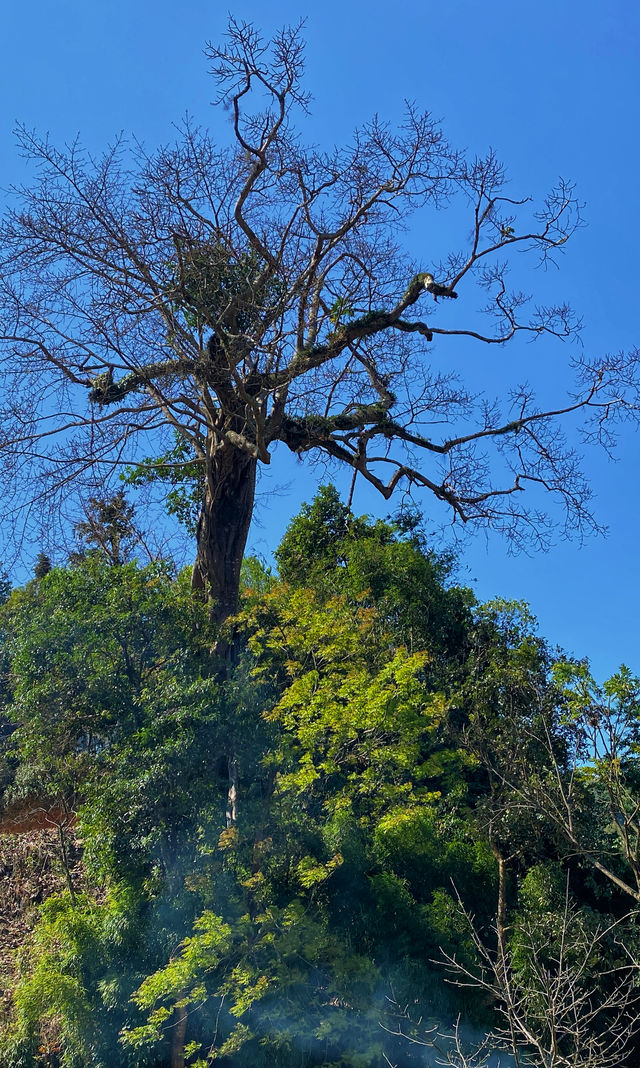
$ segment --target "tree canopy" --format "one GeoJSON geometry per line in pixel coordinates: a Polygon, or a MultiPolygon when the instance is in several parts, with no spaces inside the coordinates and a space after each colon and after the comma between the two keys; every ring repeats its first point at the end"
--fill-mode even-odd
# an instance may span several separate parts
{"type": "Polygon", "coordinates": [[[580,207],[571,185],[561,181],[539,205],[506,191],[504,170],[493,153],[471,160],[451,145],[434,117],[410,105],[398,130],[376,116],[343,148],[306,147],[297,128],[307,111],[300,26],[264,41],[253,27],[231,19],[226,41],[206,49],[219,97],[232,119],[230,144],[219,146],[207,131],[186,122],[174,142],[150,153],[135,143],[117,142],[96,159],[75,143],[62,149],[22,128],[20,146],[38,167],[33,183],[21,190],[0,228],[0,314],[2,393],[0,464],[6,501],[29,518],[39,502],[54,515],[74,485],[93,495],[127,463],[196,480],[199,513],[194,583],[208,591],[218,622],[235,610],[242,557],[252,513],[257,465],[270,463],[275,445],[345,464],[388,498],[397,487],[429,490],[460,522],[493,526],[516,540],[544,540],[547,520],[537,488],[559,499],[564,528],[584,530],[595,524],[578,458],[561,434],[558,417],[580,412],[587,417],[586,435],[609,446],[614,418],[636,411],[635,355],[576,360],[576,391],[550,408],[539,409],[529,387],[510,382],[499,400],[477,397],[455,374],[455,347],[463,338],[482,346],[504,345],[518,336],[573,339],[580,322],[563,300],[544,307],[509,282],[515,254],[525,253],[533,265],[554,258],[580,223],[580,207]],[[434,263],[427,247],[417,263],[402,249],[402,232],[417,209],[443,210],[456,200],[468,211],[468,240],[434,263]],[[484,308],[484,326],[475,309],[478,289],[484,308]]]}

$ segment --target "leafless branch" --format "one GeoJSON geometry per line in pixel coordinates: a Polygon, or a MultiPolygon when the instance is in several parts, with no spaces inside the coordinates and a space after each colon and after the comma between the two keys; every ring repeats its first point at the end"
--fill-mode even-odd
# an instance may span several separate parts
{"type": "Polygon", "coordinates": [[[186,122],[174,142],[148,154],[137,142],[118,141],[96,160],[75,142],[63,149],[21,127],[19,147],[38,167],[33,185],[17,190],[0,228],[0,465],[7,495],[25,490],[25,505],[90,478],[96,483],[164,446],[159,427],[187,442],[202,469],[203,517],[198,536],[198,573],[215,597],[229,598],[241,546],[222,545],[222,529],[249,529],[256,463],[269,463],[276,443],[348,464],[387,497],[400,485],[428,489],[461,523],[495,527],[519,545],[531,538],[543,545],[550,529],[542,494],[558,499],[564,532],[597,530],[579,460],[557,429],[559,422],[586,416],[585,438],[611,448],[615,419],[637,417],[637,354],[578,364],[578,387],[569,399],[542,410],[525,386],[505,395],[500,408],[441,385],[451,366],[451,340],[462,336],[493,346],[521,336],[574,339],[581,324],[563,302],[541,308],[508,282],[517,250],[550,261],[580,224],[580,206],[570,184],[560,183],[538,209],[526,198],[505,197],[503,170],[493,154],[469,162],[450,145],[433,117],[411,105],[397,130],[375,116],[344,148],[304,147],[294,123],[309,104],[302,86],[303,48],[300,25],[264,41],[254,27],[231,18],[225,42],[206,47],[221,104],[232,114],[232,143],[220,149],[207,132],[186,122]],[[411,263],[398,244],[398,234],[416,208],[442,209],[459,197],[470,211],[471,231],[467,248],[452,251],[446,263],[411,263]],[[482,329],[471,296],[480,286],[490,326],[482,329]],[[455,323],[441,324],[435,316],[440,299],[455,307],[455,323]],[[235,559],[233,574],[222,577],[225,553],[235,559]]]}

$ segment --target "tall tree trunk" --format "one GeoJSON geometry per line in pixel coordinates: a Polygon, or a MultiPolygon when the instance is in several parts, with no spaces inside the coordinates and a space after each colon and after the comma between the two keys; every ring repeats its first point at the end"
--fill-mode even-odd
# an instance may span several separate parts
{"type": "Polygon", "coordinates": [[[498,957],[500,968],[504,967],[506,936],[507,898],[507,863],[503,853],[495,839],[492,824],[489,828],[489,840],[490,848],[498,865],[498,894],[496,924],[498,957]]]}
{"type": "Polygon", "coordinates": [[[187,1009],[183,1006],[177,1006],[175,1009],[175,1022],[173,1026],[173,1033],[171,1059],[171,1068],[185,1068],[185,1050],[187,1023],[187,1009]]]}
{"type": "MultiPolygon", "coordinates": [[[[212,619],[220,626],[237,611],[241,566],[254,505],[257,461],[245,452],[227,443],[215,445],[212,441],[203,501],[197,529],[197,556],[194,566],[192,583],[193,589],[204,591],[209,599],[212,619]]],[[[231,829],[236,825],[238,816],[238,765],[233,749],[228,756],[228,783],[226,813],[226,826],[231,829]]],[[[233,669],[238,651],[234,635],[225,634],[217,638],[215,650],[218,659],[217,674],[221,680],[228,678],[233,669]]]]}
{"type": "Polygon", "coordinates": [[[226,824],[227,828],[231,828],[236,825],[238,817],[238,765],[235,757],[228,757],[228,786],[226,816],[226,824]]]}
{"type": "Polygon", "coordinates": [[[213,447],[209,461],[203,502],[197,530],[197,555],[193,575],[193,588],[205,590],[210,600],[212,617],[220,625],[237,610],[240,571],[254,504],[257,460],[226,442],[213,447]]]}
{"type": "Polygon", "coordinates": [[[70,896],[72,906],[76,907],[76,897],[68,854],[67,843],[65,832],[65,828],[63,823],[59,823],[58,827],[60,847],[60,855],[66,881],[70,896]]]}

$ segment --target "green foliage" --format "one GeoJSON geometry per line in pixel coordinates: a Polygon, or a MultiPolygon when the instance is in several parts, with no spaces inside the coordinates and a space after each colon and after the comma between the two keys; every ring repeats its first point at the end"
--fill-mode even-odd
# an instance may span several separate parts
{"type": "Polygon", "coordinates": [[[0,567],[0,605],[4,604],[10,595],[11,589],[11,582],[6,571],[0,567]]]}
{"type": "Polygon", "coordinates": [[[118,1004],[131,993],[131,978],[127,974],[127,938],[123,931],[130,931],[134,916],[122,908],[132,903],[110,898],[101,906],[86,897],[78,896],[74,903],[65,895],[49,899],[42,907],[39,925],[22,950],[22,978],[16,990],[13,1020],[2,1044],[2,1063],[7,1065],[56,1064],[63,1068],[83,1068],[88,1064],[106,1068],[142,1063],[121,1056],[118,1040],[118,1004]],[[120,925],[119,938],[113,939],[114,921],[120,925]]]}
{"type": "Polygon", "coordinates": [[[399,649],[391,658],[376,625],[375,614],[369,609],[354,610],[338,597],[322,604],[309,591],[295,590],[288,594],[277,590],[270,596],[276,615],[268,630],[260,627],[250,639],[261,672],[260,656],[266,651],[270,659],[275,654],[289,683],[277,706],[266,714],[284,725],[287,746],[295,746],[296,770],[281,779],[282,789],[307,790],[315,779],[336,776],[347,783],[350,796],[368,795],[382,800],[386,781],[398,783],[398,776],[409,779],[418,761],[422,736],[434,731],[443,711],[441,697],[427,697],[420,678],[428,655],[399,649]]]}
{"type": "Polygon", "coordinates": [[[299,516],[292,521],[275,555],[280,577],[286,584],[314,590],[321,596],[344,595],[353,603],[375,607],[380,622],[396,642],[412,650],[426,650],[431,656],[434,671],[440,676],[445,667],[450,670],[467,655],[473,596],[470,591],[450,584],[453,561],[448,555],[439,556],[425,549],[415,522],[373,522],[364,517],[355,517],[342,501],[332,485],[320,490],[311,505],[304,505],[299,516]]]}
{"type": "Polygon", "coordinates": [[[164,494],[164,502],[167,513],[177,519],[190,534],[195,534],[201,505],[204,487],[202,464],[193,458],[192,450],[184,438],[176,434],[174,447],[162,455],[144,459],[134,466],[128,467],[121,476],[126,484],[136,487],[159,484],[166,488],[164,494]]]}
{"type": "Polygon", "coordinates": [[[352,318],[355,313],[347,301],[343,298],[337,298],[331,308],[329,314],[329,319],[334,325],[337,330],[343,321],[352,318]]]}
{"type": "Polygon", "coordinates": [[[335,487],[330,485],[321,488],[311,505],[305,504],[297,518],[289,526],[275,555],[280,577],[286,583],[310,586],[346,563],[342,554],[343,544],[352,523],[356,524],[355,537],[362,532],[362,523],[353,517],[349,508],[342,503],[335,487]]]}
{"type": "Polygon", "coordinates": [[[1,613],[9,671],[10,694],[5,713],[18,725],[11,737],[11,746],[20,759],[20,771],[15,788],[27,792],[31,783],[54,793],[72,794],[116,741],[126,736],[142,721],[144,693],[173,665],[179,668],[191,643],[190,656],[198,657],[198,628],[204,626],[203,612],[191,601],[184,583],[173,583],[162,567],[140,568],[134,563],[113,567],[102,554],[89,554],[79,567],[52,570],[41,579],[13,592],[1,613]]]}
{"type": "MultiPolygon", "coordinates": [[[[22,795],[65,799],[76,809],[88,890],[49,898],[21,952],[10,1020],[0,1037],[0,1059],[11,1068],[165,1068],[182,1018],[186,1018],[185,1059],[190,1068],[232,1064],[237,1068],[373,1067],[422,1065],[422,1049],[395,1036],[399,998],[432,1022],[450,1024],[460,1012],[486,1026],[492,1007],[478,995],[449,988],[435,963],[442,950],[474,970],[478,952],[458,899],[473,913],[491,954],[498,889],[496,854],[509,857],[509,952],[517,982],[535,984],[544,954],[531,932],[547,941],[550,966],[569,918],[568,964],[580,961],[586,935],[620,908],[559,847],[555,827],[522,803],[524,782],[538,790],[569,773],[590,716],[623,729],[618,778],[627,815],[636,797],[637,683],[626,669],[599,690],[584,665],[555,663],[525,607],[500,601],[481,608],[451,581],[451,561],[426,551],[414,522],[402,525],[354,517],[329,486],[294,520],[278,552],[278,577],[256,559],[245,560],[233,672],[220,674],[205,605],[191,597],[187,575],[113,560],[113,554],[93,549],[67,569],[55,568],[12,593],[0,612],[4,662],[3,712],[11,727],[3,743],[5,803],[22,795]],[[229,816],[229,791],[233,785],[237,814],[229,816]]],[[[572,779],[601,840],[611,849],[617,835],[605,803],[612,762],[602,755],[572,779]]],[[[590,962],[584,976],[606,985],[590,962]]],[[[634,924],[626,923],[627,942],[635,946],[634,924]]],[[[615,964],[615,939],[604,950],[615,964]]]]}

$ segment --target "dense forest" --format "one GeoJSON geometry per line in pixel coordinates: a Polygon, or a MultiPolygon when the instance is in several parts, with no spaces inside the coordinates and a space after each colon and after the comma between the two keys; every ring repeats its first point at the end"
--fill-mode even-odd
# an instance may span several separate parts
{"type": "Polygon", "coordinates": [[[372,1068],[448,1063],[459,1067],[486,1063],[476,1049],[489,1035],[487,1050],[510,1049],[527,1065],[574,1067],[637,1064],[639,934],[635,912],[640,890],[637,739],[638,682],[624,669],[599,690],[584,663],[567,661],[547,647],[524,604],[480,603],[456,582],[452,558],[429,551],[416,514],[385,521],[354,515],[329,485],[293,520],[277,552],[275,573],[251,557],[243,565],[240,611],[229,626],[234,667],[221,673],[216,629],[205,604],[191,594],[190,577],[165,562],[142,565],[136,558],[135,523],[124,498],[93,503],[66,566],[53,568],[43,553],[27,585],[4,593],[2,609],[2,728],[3,1002],[1,1061],[7,1068],[207,1065],[372,1068]]]}

